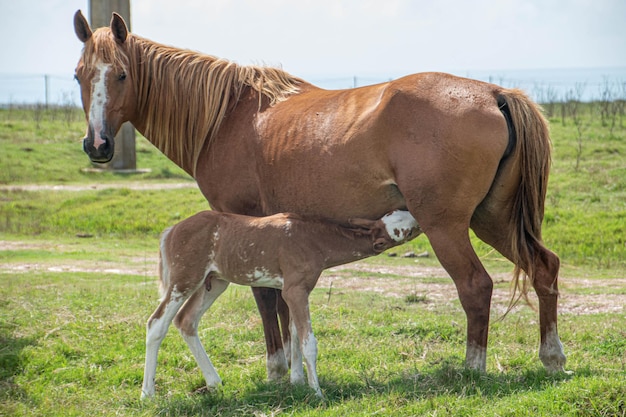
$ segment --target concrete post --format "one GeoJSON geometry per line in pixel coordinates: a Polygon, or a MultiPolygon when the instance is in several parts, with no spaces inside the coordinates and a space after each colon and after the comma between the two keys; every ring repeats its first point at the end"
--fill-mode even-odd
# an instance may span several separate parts
{"type": "MultiPolygon", "coordinates": [[[[115,138],[115,151],[113,159],[109,163],[103,164],[98,164],[97,167],[117,171],[136,171],[135,128],[129,123],[124,123],[115,138]]],[[[124,19],[129,29],[131,28],[130,9],[130,0],[89,0],[89,7],[90,24],[93,30],[99,27],[109,26],[113,12],[120,14],[124,19]]]]}

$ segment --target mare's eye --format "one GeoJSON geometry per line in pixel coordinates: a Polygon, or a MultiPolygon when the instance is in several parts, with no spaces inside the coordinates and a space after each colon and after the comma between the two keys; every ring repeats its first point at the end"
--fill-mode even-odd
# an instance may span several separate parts
{"type": "Polygon", "coordinates": [[[73,79],[77,81],[76,82],[80,85],[80,81],[77,75],[75,73],[73,79]]]}
{"type": "Polygon", "coordinates": [[[126,78],[126,74],[127,73],[123,72],[118,76],[118,80],[120,81],[124,81],[126,78]]]}

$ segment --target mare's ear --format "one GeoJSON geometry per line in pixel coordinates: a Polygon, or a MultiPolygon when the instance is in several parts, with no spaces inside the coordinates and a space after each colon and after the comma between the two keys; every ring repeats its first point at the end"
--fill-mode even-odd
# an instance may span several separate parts
{"type": "Polygon", "coordinates": [[[126,39],[128,34],[128,30],[126,24],[123,19],[120,15],[114,12],[111,20],[110,27],[115,39],[119,43],[124,43],[126,39]]]}
{"type": "Polygon", "coordinates": [[[74,29],[77,36],[80,41],[85,42],[92,37],[92,31],[87,21],[79,9],[74,16],[74,29]]]}

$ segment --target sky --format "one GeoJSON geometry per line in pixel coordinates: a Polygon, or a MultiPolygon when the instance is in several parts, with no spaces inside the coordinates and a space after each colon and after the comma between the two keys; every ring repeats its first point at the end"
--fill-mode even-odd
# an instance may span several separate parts
{"type": "MultiPolygon", "coordinates": [[[[281,67],[291,73],[305,78],[360,75],[383,75],[391,77],[422,71],[449,71],[610,67],[626,67],[626,0],[618,0],[284,0],[131,0],[131,31],[161,43],[194,50],[232,60],[242,65],[257,64],[281,67]]],[[[0,74],[72,74],[82,47],[73,30],[73,13],[80,8],[88,18],[88,0],[0,0],[0,74]]]]}

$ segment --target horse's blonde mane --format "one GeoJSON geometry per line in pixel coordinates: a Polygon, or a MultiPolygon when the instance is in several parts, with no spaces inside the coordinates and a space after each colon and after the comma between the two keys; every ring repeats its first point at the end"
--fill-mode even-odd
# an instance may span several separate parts
{"type": "Polygon", "coordinates": [[[298,92],[301,79],[290,75],[281,69],[257,66],[242,66],[230,61],[191,51],[165,46],[130,33],[122,46],[114,40],[109,28],[97,30],[85,46],[83,57],[84,62],[94,62],[95,56],[127,71],[136,84],[138,113],[143,116],[145,123],[144,135],[167,156],[180,166],[195,175],[199,156],[202,149],[214,139],[228,111],[238,100],[245,87],[250,87],[259,93],[259,104],[264,95],[271,105],[286,99],[290,95],[298,92]]]}

